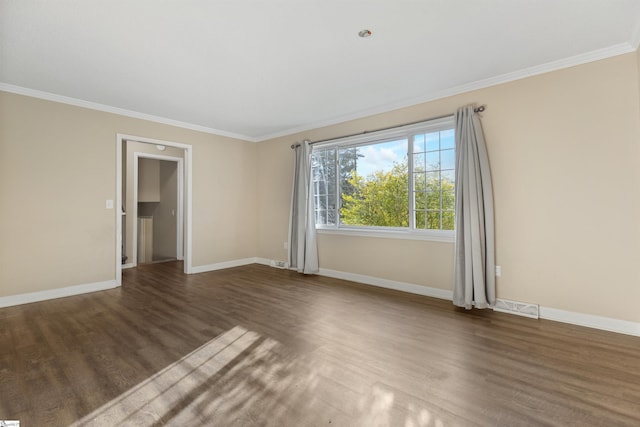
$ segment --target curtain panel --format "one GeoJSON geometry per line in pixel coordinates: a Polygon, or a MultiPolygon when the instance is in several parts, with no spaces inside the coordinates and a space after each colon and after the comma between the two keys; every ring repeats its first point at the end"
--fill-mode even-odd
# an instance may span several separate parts
{"type": "Polygon", "coordinates": [[[478,115],[474,111],[474,107],[470,105],[458,109],[455,115],[456,161],[455,198],[456,237],[453,301],[454,305],[468,309],[493,307],[496,297],[495,282],[495,263],[494,214],[492,184],[488,157],[481,125],[478,115]]]}
{"type": "Polygon", "coordinates": [[[295,146],[294,172],[290,215],[288,253],[288,261],[289,267],[305,274],[313,274],[319,271],[315,221],[313,192],[311,175],[312,171],[311,157],[312,149],[308,141],[304,141],[300,144],[295,146]]]}

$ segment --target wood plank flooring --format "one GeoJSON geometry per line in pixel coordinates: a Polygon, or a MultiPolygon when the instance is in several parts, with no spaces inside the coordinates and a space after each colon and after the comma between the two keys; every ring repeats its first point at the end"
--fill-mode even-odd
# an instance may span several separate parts
{"type": "Polygon", "coordinates": [[[444,301],[256,265],[186,276],[178,261],[125,270],[122,288],[50,301],[0,309],[0,418],[21,420],[21,427],[60,426],[337,426],[640,426],[640,338],[541,320],[535,320],[489,311],[465,312],[444,301]]]}

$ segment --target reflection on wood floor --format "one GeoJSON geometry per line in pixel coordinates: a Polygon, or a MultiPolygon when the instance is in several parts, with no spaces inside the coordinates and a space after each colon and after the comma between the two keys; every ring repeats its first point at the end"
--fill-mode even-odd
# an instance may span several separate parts
{"type": "Polygon", "coordinates": [[[579,425],[640,426],[640,338],[487,311],[464,312],[444,301],[256,265],[185,276],[180,262],[169,262],[125,270],[122,288],[0,310],[0,419],[20,420],[22,426],[485,426],[579,425]]]}

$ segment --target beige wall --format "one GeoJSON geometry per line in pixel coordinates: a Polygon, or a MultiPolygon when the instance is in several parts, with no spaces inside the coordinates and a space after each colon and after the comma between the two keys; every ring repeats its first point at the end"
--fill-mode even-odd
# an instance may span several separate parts
{"type": "MultiPolygon", "coordinates": [[[[536,303],[547,307],[640,322],[640,275],[636,268],[640,254],[640,81],[638,56],[634,53],[525,79],[350,122],[272,140],[258,145],[259,166],[258,191],[260,211],[258,229],[258,256],[270,259],[286,259],[281,243],[286,239],[292,164],[291,143],[306,138],[316,140],[379,128],[446,114],[467,103],[487,104],[482,118],[492,169],[495,198],[496,257],[504,272],[498,282],[498,298],[536,303]]],[[[330,235],[319,235],[320,267],[452,290],[453,244],[330,235]]]]}
{"type": "Polygon", "coordinates": [[[156,159],[140,158],[138,161],[138,202],[158,202],[160,199],[160,162],[156,159]]]}
{"type": "MultiPolygon", "coordinates": [[[[640,254],[640,149],[640,54],[633,53],[386,113],[257,144],[31,98],[0,92],[0,263],[0,297],[114,279],[115,211],[105,209],[105,199],[115,199],[115,137],[120,133],[193,144],[193,266],[198,266],[251,257],[285,260],[292,163],[291,143],[304,138],[316,140],[448,114],[467,102],[488,105],[482,117],[493,172],[496,216],[497,261],[503,268],[503,275],[498,281],[498,297],[535,303],[554,308],[639,322],[640,280],[636,267],[640,254]]],[[[319,236],[320,267],[451,290],[453,244],[328,235],[319,236]]]]}
{"type": "Polygon", "coordinates": [[[171,259],[177,259],[177,220],[178,216],[177,167],[177,162],[164,161],[159,161],[160,165],[160,201],[157,205],[154,211],[154,236],[158,237],[154,239],[154,260],[171,259]]]}
{"type": "Polygon", "coordinates": [[[8,93],[0,92],[0,260],[0,297],[115,279],[115,210],[105,209],[105,199],[116,200],[116,134],[121,133],[184,143],[193,145],[193,265],[198,266],[255,256],[256,206],[256,144],[116,115],[8,93]]]}

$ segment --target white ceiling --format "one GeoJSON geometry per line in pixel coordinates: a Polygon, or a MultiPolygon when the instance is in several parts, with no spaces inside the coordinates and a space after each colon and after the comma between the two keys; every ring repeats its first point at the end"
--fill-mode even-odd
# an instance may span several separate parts
{"type": "Polygon", "coordinates": [[[640,41],[640,0],[223,0],[0,0],[0,89],[52,99],[257,141],[408,105],[549,70],[633,51],[640,41]],[[374,34],[369,39],[358,38],[358,31],[368,27],[374,34]]]}

